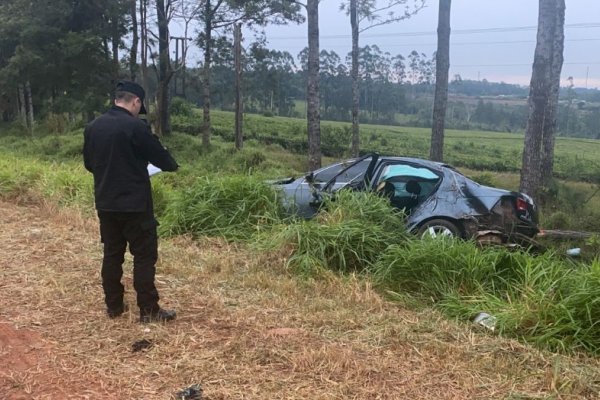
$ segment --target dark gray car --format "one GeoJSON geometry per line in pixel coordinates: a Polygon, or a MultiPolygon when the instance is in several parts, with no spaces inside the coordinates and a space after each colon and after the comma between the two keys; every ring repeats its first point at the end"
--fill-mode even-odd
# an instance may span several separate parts
{"type": "Polygon", "coordinates": [[[523,243],[533,238],[538,232],[537,209],[532,199],[525,194],[481,185],[461,174],[449,165],[416,158],[394,157],[371,154],[363,157],[336,163],[312,172],[299,179],[290,178],[274,182],[283,191],[285,206],[290,213],[307,218],[312,217],[318,212],[323,196],[329,196],[344,188],[355,190],[370,190],[388,198],[393,206],[405,212],[408,229],[420,235],[443,236],[454,236],[498,243],[523,243]]]}

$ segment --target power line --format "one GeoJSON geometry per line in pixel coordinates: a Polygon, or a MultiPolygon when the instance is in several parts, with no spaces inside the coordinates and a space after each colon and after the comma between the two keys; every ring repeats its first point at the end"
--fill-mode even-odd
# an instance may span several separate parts
{"type": "MultiPolygon", "coordinates": [[[[463,35],[487,33],[499,33],[537,30],[537,25],[531,26],[504,27],[490,28],[452,30],[452,35],[463,35]]],[[[400,37],[426,36],[437,35],[436,31],[424,31],[422,32],[400,32],[381,34],[376,34],[362,35],[361,38],[391,37],[389,36],[400,37]]],[[[576,24],[566,24],[565,29],[569,28],[578,29],[600,28],[600,23],[578,23],[576,24]]],[[[269,37],[268,40],[305,40],[307,36],[279,36],[277,37],[269,37]]],[[[348,38],[352,36],[348,34],[343,34],[339,35],[324,35],[320,36],[320,39],[327,39],[348,38]]]]}
{"type": "MultiPolygon", "coordinates": [[[[494,41],[488,42],[484,41],[470,42],[451,42],[451,46],[470,45],[492,45],[515,44],[532,44],[537,42],[533,40],[518,40],[516,41],[494,41]]],[[[385,47],[407,47],[430,46],[434,46],[438,43],[422,43],[400,44],[386,44],[385,47]]],[[[575,39],[565,40],[565,42],[577,42],[596,41],[600,41],[600,38],[584,38],[580,39],[575,39]]]]}
{"type": "MultiPolygon", "coordinates": [[[[451,67],[512,67],[531,66],[533,63],[521,63],[517,64],[484,64],[462,65],[451,65],[451,67]]],[[[563,65],[600,65],[600,62],[564,62],[563,65]]]]}

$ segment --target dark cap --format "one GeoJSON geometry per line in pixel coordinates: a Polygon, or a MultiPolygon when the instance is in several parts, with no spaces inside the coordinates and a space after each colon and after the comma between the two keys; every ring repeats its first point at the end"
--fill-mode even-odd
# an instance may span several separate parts
{"type": "Polygon", "coordinates": [[[143,88],[138,84],[134,82],[130,81],[119,81],[116,90],[118,91],[127,92],[132,94],[138,97],[142,103],[142,105],[139,114],[146,114],[147,112],[144,103],[145,96],[145,92],[143,88]]]}

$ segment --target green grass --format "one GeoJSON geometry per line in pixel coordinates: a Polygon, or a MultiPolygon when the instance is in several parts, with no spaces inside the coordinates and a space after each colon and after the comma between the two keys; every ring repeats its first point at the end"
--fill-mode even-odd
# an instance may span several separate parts
{"type": "Polygon", "coordinates": [[[288,261],[288,265],[297,271],[310,275],[317,272],[330,269],[345,272],[362,271],[376,261],[389,246],[405,240],[407,236],[402,215],[393,209],[386,199],[371,193],[339,192],[334,199],[326,199],[318,216],[311,220],[301,220],[284,221],[261,234],[258,238],[258,248],[263,250],[284,249],[292,249],[292,254],[288,261]]]}
{"type": "Polygon", "coordinates": [[[471,320],[482,311],[497,317],[497,331],[501,334],[518,338],[522,340],[553,351],[568,352],[588,352],[595,355],[600,354],[600,291],[600,261],[595,261],[588,265],[565,260],[550,252],[537,257],[521,252],[510,253],[503,249],[486,248],[482,250],[471,243],[446,240],[423,240],[390,247],[371,270],[381,289],[397,293],[415,293],[422,301],[429,302],[450,316],[465,321],[471,320]]]}
{"type": "MultiPolygon", "coordinates": [[[[361,272],[374,278],[381,291],[409,296],[424,304],[432,304],[451,317],[466,321],[483,311],[497,316],[497,332],[555,351],[600,354],[600,262],[576,263],[551,253],[535,257],[525,253],[493,249],[482,250],[467,242],[417,241],[407,239],[402,219],[383,199],[368,193],[343,193],[327,203],[323,214],[310,221],[283,219],[277,193],[263,180],[297,174],[306,169],[304,154],[287,151],[282,144],[291,137],[297,144],[304,140],[304,121],[254,116],[247,117],[248,139],[242,152],[236,152],[227,137],[231,125],[230,114],[215,112],[216,133],[210,152],[203,151],[199,137],[188,134],[175,134],[163,140],[183,166],[177,174],[162,173],[152,178],[154,197],[162,233],[171,235],[214,236],[251,243],[258,248],[285,255],[291,268],[300,273],[312,275],[331,270],[347,273],[361,272]]],[[[0,199],[41,199],[89,213],[93,211],[92,176],[83,169],[81,158],[82,134],[80,130],[62,135],[42,135],[33,139],[14,133],[0,136],[0,199]]],[[[519,135],[450,131],[447,137],[447,156],[482,166],[465,172],[484,183],[515,188],[519,176],[507,166],[503,173],[492,172],[518,160],[521,143],[519,135]]],[[[588,182],[558,182],[555,195],[560,208],[542,210],[556,224],[572,222],[577,229],[597,221],[593,209],[600,200],[593,198],[586,207],[579,207],[594,189],[588,182]]],[[[363,126],[364,144],[400,155],[424,156],[428,146],[428,129],[363,126]]],[[[558,140],[557,164],[565,168],[570,157],[576,161],[571,180],[596,177],[594,157],[598,141],[558,140]]],[[[325,123],[324,136],[331,152],[348,138],[347,124],[325,123]]],[[[598,247],[597,239],[589,244],[598,247]]]]}
{"type": "Polygon", "coordinates": [[[164,214],[160,232],[171,235],[191,234],[196,237],[201,236],[216,236],[230,239],[247,240],[254,234],[275,221],[279,221],[282,214],[282,207],[276,191],[269,185],[258,179],[242,175],[234,175],[225,177],[207,177],[199,178],[194,184],[187,188],[174,193],[164,214]]]}

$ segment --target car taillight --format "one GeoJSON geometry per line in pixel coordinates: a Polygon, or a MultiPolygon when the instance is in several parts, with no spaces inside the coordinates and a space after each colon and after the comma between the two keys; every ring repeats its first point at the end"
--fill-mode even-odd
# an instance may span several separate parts
{"type": "Polygon", "coordinates": [[[521,198],[517,198],[516,201],[516,207],[518,211],[527,211],[528,209],[528,205],[527,201],[521,198]]]}

